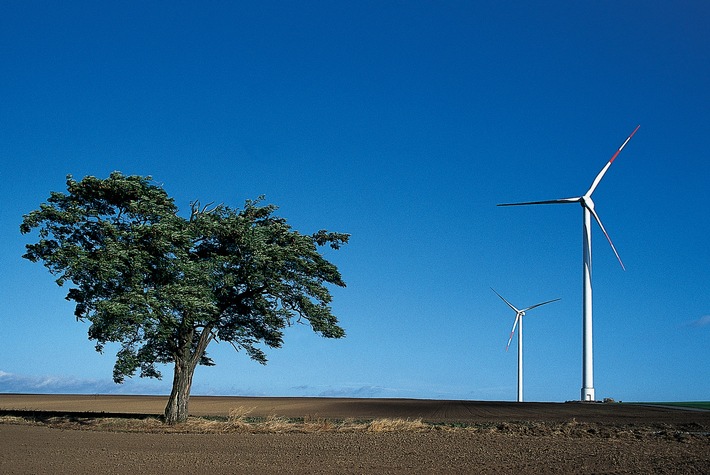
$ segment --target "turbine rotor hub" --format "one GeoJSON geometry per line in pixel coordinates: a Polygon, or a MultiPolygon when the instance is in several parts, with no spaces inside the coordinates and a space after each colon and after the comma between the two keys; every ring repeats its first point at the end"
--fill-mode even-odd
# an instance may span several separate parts
{"type": "Polygon", "coordinates": [[[592,196],[583,196],[580,198],[580,202],[581,206],[591,210],[593,210],[595,205],[591,197],[592,196]]]}

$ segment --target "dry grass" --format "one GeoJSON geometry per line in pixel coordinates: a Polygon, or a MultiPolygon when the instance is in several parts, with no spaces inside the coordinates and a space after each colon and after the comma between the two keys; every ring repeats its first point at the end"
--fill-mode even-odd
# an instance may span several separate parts
{"type": "Polygon", "coordinates": [[[422,422],[422,419],[408,420],[410,419],[377,419],[370,422],[367,427],[367,432],[421,432],[431,430],[436,426],[422,422]]]}
{"type": "Polygon", "coordinates": [[[291,419],[273,414],[265,418],[249,417],[254,408],[237,407],[231,410],[227,418],[215,419],[196,417],[190,417],[185,423],[173,425],[165,425],[159,417],[137,418],[105,417],[88,416],[84,417],[52,417],[39,419],[28,416],[0,416],[0,424],[44,425],[49,427],[65,429],[128,432],[159,433],[307,433],[334,432],[420,432],[430,430],[440,430],[442,427],[416,420],[383,418],[365,421],[357,421],[352,419],[334,420],[309,416],[297,419],[291,419]]]}
{"type": "Polygon", "coordinates": [[[710,433],[692,428],[681,430],[677,428],[652,426],[613,426],[579,422],[574,419],[559,423],[531,422],[522,421],[471,425],[458,424],[454,425],[426,423],[421,419],[382,418],[371,420],[334,420],[310,416],[294,419],[273,414],[267,417],[250,417],[254,408],[238,407],[231,410],[227,418],[190,417],[184,424],[167,425],[158,417],[133,418],[129,417],[99,417],[94,415],[46,417],[5,415],[0,417],[0,424],[27,425],[41,425],[59,429],[143,433],[258,433],[262,434],[295,433],[306,434],[344,432],[387,433],[443,431],[462,431],[470,433],[507,435],[512,436],[583,438],[591,437],[620,439],[663,438],[685,442],[690,437],[709,438],[710,433]]]}
{"type": "Polygon", "coordinates": [[[0,419],[0,424],[28,425],[34,425],[39,424],[24,417],[12,416],[2,416],[0,419]]]}

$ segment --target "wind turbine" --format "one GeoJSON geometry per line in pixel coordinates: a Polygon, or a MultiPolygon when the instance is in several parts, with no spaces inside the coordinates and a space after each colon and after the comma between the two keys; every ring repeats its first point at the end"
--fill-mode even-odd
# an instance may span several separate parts
{"type": "Polygon", "coordinates": [[[526,315],[526,312],[537,307],[551,303],[560,300],[559,298],[536,304],[520,310],[514,306],[494,289],[490,289],[503,300],[516,314],[515,320],[506,347],[506,351],[508,351],[511,342],[517,325],[518,327],[518,372],[517,395],[517,402],[523,402],[523,319],[522,317],[526,315]]]}
{"type": "Polygon", "coordinates": [[[592,195],[610,166],[640,127],[639,124],[622,144],[603,168],[598,174],[585,194],[579,197],[529,202],[500,204],[497,206],[513,206],[524,205],[580,203],[583,209],[583,370],[581,396],[581,401],[595,401],[595,393],[593,379],[592,314],[591,260],[591,216],[593,216],[604,234],[623,269],[625,268],[618,253],[602,223],[595,209],[592,195]]]}

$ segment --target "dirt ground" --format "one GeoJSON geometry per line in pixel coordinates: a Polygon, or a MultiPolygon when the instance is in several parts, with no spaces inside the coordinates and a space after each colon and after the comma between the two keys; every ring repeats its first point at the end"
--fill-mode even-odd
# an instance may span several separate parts
{"type": "Polygon", "coordinates": [[[93,428],[87,421],[113,417],[128,419],[161,414],[167,398],[155,396],[0,395],[0,474],[93,473],[119,474],[154,473],[257,474],[278,473],[630,473],[710,474],[710,412],[620,404],[578,403],[527,403],[386,399],[191,397],[190,415],[227,417],[235,408],[254,417],[278,416],[314,420],[420,419],[429,423],[415,430],[371,431],[337,431],[212,432],[147,430],[131,432],[93,428]],[[49,424],[51,418],[74,421],[70,424],[49,424]],[[29,424],[28,419],[42,422],[29,424]]]}

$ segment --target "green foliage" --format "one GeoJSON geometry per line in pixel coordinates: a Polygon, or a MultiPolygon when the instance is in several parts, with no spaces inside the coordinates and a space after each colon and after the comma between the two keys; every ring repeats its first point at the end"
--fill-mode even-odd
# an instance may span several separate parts
{"type": "Polygon", "coordinates": [[[96,341],[96,350],[101,352],[109,341],[121,343],[112,375],[118,384],[138,371],[141,377],[161,377],[156,364],[187,362],[191,372],[197,364],[213,365],[205,351],[211,340],[226,341],[260,363],[266,363],[266,355],[258,345],[281,347],[284,328],[295,321],[305,321],[321,336],[338,339],[346,335],[330,309],[331,296],[326,284],[345,286],[338,269],[318,252],[318,246],[329,245],[335,250],[348,241],[349,235],[321,230],[312,235],[303,235],[291,229],[286,220],[275,215],[276,206],[262,204],[263,198],[247,201],[241,211],[224,206],[201,206],[199,202],[192,203],[189,217],[181,217],[173,201],[162,188],[151,183],[151,177],[127,176],[115,171],[106,180],[88,176],[79,181],[67,176],[67,193],[52,192],[46,203],[25,216],[20,229],[23,234],[38,229],[36,243],[27,245],[24,257],[34,262],[42,262],[56,278],[58,285],[73,284],[65,298],[76,303],[75,317],[90,321],[89,338],[96,341]]]}

